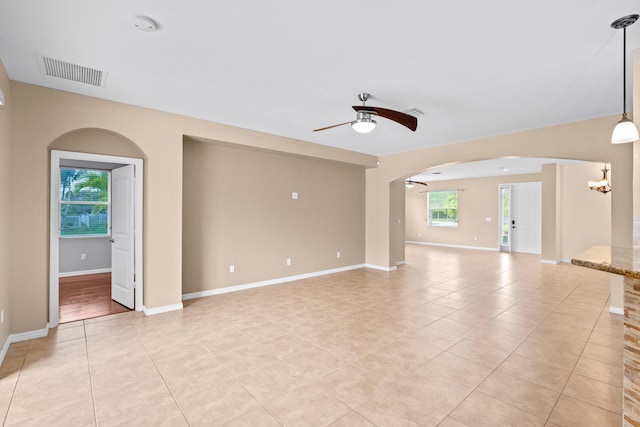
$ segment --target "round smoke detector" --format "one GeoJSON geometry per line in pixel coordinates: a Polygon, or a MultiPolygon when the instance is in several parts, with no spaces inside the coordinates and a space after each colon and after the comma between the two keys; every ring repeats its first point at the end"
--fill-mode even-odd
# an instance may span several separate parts
{"type": "Polygon", "coordinates": [[[137,15],[134,19],[133,23],[135,27],[142,31],[147,32],[152,32],[157,30],[158,26],[156,22],[152,19],[147,16],[143,15],[137,15]]]}

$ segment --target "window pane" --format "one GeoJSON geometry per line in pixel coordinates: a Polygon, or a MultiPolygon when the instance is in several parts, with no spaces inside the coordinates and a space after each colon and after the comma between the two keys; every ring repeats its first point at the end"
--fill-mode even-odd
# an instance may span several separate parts
{"type": "Polygon", "coordinates": [[[501,238],[502,238],[501,245],[509,245],[509,209],[510,205],[509,201],[510,189],[508,188],[501,188],[502,206],[502,231],[501,238]]]}
{"type": "Polygon", "coordinates": [[[60,200],[65,201],[96,201],[109,202],[109,197],[108,187],[109,179],[109,172],[83,169],[61,168],[60,191],[60,200]]]}
{"type": "Polygon", "coordinates": [[[109,213],[109,188],[110,172],[106,171],[85,169],[69,168],[61,167],[60,172],[60,236],[108,235],[109,213]]]}
{"type": "Polygon", "coordinates": [[[104,204],[75,204],[61,203],[60,210],[60,224],[62,236],[87,235],[108,235],[108,205],[104,204]]]}
{"type": "Polygon", "coordinates": [[[429,225],[438,225],[457,226],[457,191],[436,191],[429,193],[428,201],[429,219],[429,225]]]}

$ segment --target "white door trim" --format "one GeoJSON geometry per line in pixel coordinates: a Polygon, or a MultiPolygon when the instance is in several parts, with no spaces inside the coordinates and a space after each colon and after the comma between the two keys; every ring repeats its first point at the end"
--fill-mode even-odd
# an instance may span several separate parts
{"type": "Polygon", "coordinates": [[[135,220],[134,255],[135,289],[135,311],[143,311],[143,194],[143,160],[134,158],[52,150],[51,155],[50,200],[50,242],[49,271],[49,327],[53,328],[58,326],[59,320],[59,237],[58,233],[59,227],[59,201],[57,195],[59,190],[60,164],[60,159],[92,161],[108,163],[129,164],[134,165],[135,169],[134,200],[135,220]]]}

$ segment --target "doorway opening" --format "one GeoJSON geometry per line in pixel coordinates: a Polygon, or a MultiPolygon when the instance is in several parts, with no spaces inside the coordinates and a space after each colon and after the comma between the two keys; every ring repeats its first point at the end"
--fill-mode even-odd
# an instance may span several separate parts
{"type": "MultiPolygon", "coordinates": [[[[61,304],[66,304],[75,298],[78,302],[88,298],[101,307],[105,315],[121,306],[123,310],[134,309],[139,312],[143,309],[142,254],[142,219],[143,159],[51,150],[50,228],[49,327],[55,327],[60,323],[61,304]],[[77,175],[86,180],[100,181],[100,172],[106,176],[103,190],[109,197],[88,197],[86,193],[100,192],[95,183],[90,186],[75,185],[72,197],[65,197],[64,171],[82,171],[77,175]],[[102,260],[100,265],[86,263],[97,258],[102,260]],[[118,304],[112,307],[111,299],[118,304]],[[108,296],[108,300],[99,302],[108,296]]],[[[76,316],[64,316],[61,321],[80,320],[76,312],[76,316]]],[[[86,318],[97,316],[89,310],[86,318]]],[[[68,191],[72,186],[66,183],[68,191]]]]}

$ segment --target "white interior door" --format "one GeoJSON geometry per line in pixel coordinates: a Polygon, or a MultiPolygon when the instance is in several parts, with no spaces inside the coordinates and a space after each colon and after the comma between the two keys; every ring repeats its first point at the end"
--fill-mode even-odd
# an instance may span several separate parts
{"type": "Polygon", "coordinates": [[[129,165],[112,170],[111,232],[112,252],[112,266],[111,295],[113,300],[129,308],[134,309],[134,289],[135,285],[134,276],[134,165],[129,165]]]}
{"type": "Polygon", "coordinates": [[[528,183],[520,183],[511,185],[512,209],[511,215],[512,225],[511,235],[512,239],[512,251],[517,252],[539,254],[541,253],[541,218],[542,214],[541,199],[541,182],[532,182],[528,183]]]}

